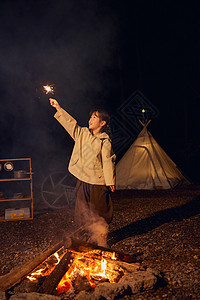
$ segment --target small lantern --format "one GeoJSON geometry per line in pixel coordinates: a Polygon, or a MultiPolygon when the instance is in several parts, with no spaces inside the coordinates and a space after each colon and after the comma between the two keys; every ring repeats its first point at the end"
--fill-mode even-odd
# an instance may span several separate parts
{"type": "Polygon", "coordinates": [[[4,165],[4,170],[8,171],[12,171],[14,168],[13,163],[11,162],[6,162],[4,165]]]}

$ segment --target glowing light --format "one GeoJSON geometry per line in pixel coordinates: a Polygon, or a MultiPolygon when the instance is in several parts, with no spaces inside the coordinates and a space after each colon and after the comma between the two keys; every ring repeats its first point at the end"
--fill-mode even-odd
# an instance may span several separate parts
{"type": "MultiPolygon", "coordinates": [[[[60,253],[60,254],[57,252],[55,253],[44,261],[43,263],[34,270],[33,271],[32,273],[25,277],[31,281],[37,280],[37,278],[45,276],[47,276],[54,270],[55,266],[59,263],[61,259],[64,255],[64,253],[60,253]],[[49,261],[52,257],[55,257],[57,260],[57,262],[50,264],[48,263],[49,261]]],[[[62,250],[62,248],[58,250],[62,250]]]]}
{"type": "Polygon", "coordinates": [[[48,94],[54,94],[54,85],[44,85],[43,88],[45,93],[48,94]]]}
{"type": "Polygon", "coordinates": [[[56,266],[60,261],[61,260],[57,252],[55,253],[54,254],[55,258],[56,256],[57,261],[56,266]]]}
{"type": "Polygon", "coordinates": [[[116,260],[117,259],[115,255],[115,252],[113,252],[112,257],[113,260],[116,260]]]}
{"type": "MultiPolygon", "coordinates": [[[[91,287],[95,288],[99,282],[104,278],[108,279],[108,281],[112,283],[117,282],[116,277],[117,279],[119,275],[118,270],[115,270],[115,267],[112,267],[111,259],[116,260],[115,252],[110,253],[104,252],[104,258],[101,254],[101,259],[98,258],[99,254],[97,250],[93,250],[86,253],[75,253],[75,257],[70,262],[68,266],[68,270],[67,271],[59,283],[56,289],[56,294],[58,295],[68,291],[69,289],[73,288],[73,281],[78,274],[82,277],[87,279],[91,287]],[[109,260],[106,260],[106,257],[109,257],[109,260]]],[[[57,265],[64,255],[64,253],[56,252],[51,256],[39,267],[26,277],[31,281],[39,279],[42,276],[48,276],[54,269],[56,265],[57,265]],[[42,268],[42,266],[44,263],[46,267],[42,268]],[[53,262],[51,259],[53,256],[53,262]],[[56,257],[56,262],[54,261],[56,257]]]]}
{"type": "Polygon", "coordinates": [[[101,272],[102,270],[101,276],[104,277],[106,276],[105,273],[107,266],[107,261],[104,259],[102,259],[101,262],[101,272]]]}
{"type": "Polygon", "coordinates": [[[70,279],[67,273],[64,274],[66,275],[64,275],[56,289],[57,290],[57,294],[60,294],[67,291],[68,290],[72,287],[70,281],[70,279]]]}
{"type": "Polygon", "coordinates": [[[39,278],[42,274],[42,271],[46,270],[43,268],[40,269],[32,273],[30,274],[32,275],[25,277],[27,278],[31,281],[33,281],[37,279],[38,276],[39,278]]]}
{"type": "Polygon", "coordinates": [[[142,109],[142,113],[145,113],[145,109],[142,109]]]}

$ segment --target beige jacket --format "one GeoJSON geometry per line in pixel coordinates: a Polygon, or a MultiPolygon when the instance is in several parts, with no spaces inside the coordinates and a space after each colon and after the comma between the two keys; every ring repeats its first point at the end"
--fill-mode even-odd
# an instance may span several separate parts
{"type": "Polygon", "coordinates": [[[61,108],[54,116],[67,131],[71,136],[74,139],[75,143],[69,164],[68,168],[71,174],[72,174],[80,180],[91,184],[102,185],[115,185],[115,161],[116,157],[112,150],[111,141],[109,137],[106,133],[102,133],[98,135],[92,135],[87,127],[81,127],[78,125],[76,120],[63,109],[61,108]]]}

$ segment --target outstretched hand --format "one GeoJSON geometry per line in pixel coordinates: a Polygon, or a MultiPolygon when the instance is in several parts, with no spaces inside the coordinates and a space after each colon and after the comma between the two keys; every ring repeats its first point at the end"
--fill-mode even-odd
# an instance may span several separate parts
{"type": "Polygon", "coordinates": [[[60,105],[59,105],[58,101],[52,98],[49,98],[50,104],[51,106],[56,108],[57,110],[61,109],[60,105]]]}

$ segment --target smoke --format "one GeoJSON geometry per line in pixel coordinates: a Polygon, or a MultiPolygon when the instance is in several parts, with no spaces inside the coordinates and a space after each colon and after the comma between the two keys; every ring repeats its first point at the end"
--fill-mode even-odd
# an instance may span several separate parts
{"type": "Polygon", "coordinates": [[[60,0],[56,1],[46,0],[15,1],[7,0],[1,5],[0,20],[0,86],[3,105],[0,112],[0,127],[6,130],[1,133],[1,139],[4,143],[1,148],[0,156],[31,156],[41,164],[45,164],[44,169],[50,164],[50,157],[57,152],[62,156],[64,151],[71,150],[73,141],[69,140],[65,132],[53,118],[54,111],[49,105],[48,96],[42,93],[42,84],[55,84],[56,90],[54,97],[58,99],[61,105],[77,119],[80,125],[87,125],[88,113],[92,104],[105,104],[109,96],[108,85],[112,90],[112,81],[109,75],[116,63],[117,14],[106,1],[93,0],[85,1],[81,0],[69,1],[60,0]]]}
{"type": "Polygon", "coordinates": [[[88,242],[96,244],[100,246],[107,247],[107,239],[108,231],[109,227],[108,224],[103,217],[99,216],[97,212],[96,212],[93,204],[92,203],[88,203],[78,197],[76,201],[75,210],[75,220],[77,224],[84,227],[89,237],[88,242]]]}
{"type": "Polygon", "coordinates": [[[89,242],[92,243],[99,245],[97,246],[108,247],[107,243],[108,229],[108,225],[105,220],[101,217],[96,215],[94,219],[93,220],[92,224],[87,227],[88,233],[89,231],[90,237],[89,242]]]}

